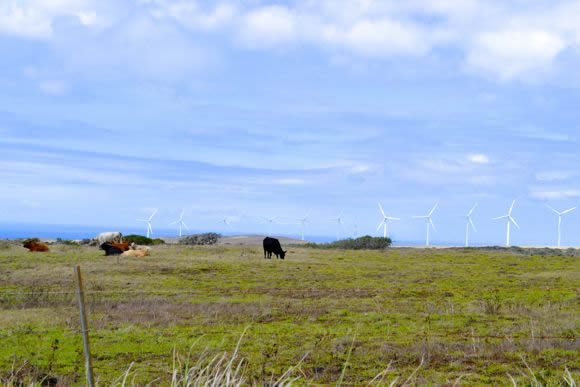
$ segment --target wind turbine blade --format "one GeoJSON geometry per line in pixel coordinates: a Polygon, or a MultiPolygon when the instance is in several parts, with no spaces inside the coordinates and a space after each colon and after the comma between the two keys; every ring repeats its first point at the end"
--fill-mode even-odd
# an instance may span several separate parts
{"type": "Polygon", "coordinates": [[[156,214],[158,211],[158,209],[155,209],[152,214],[149,218],[149,221],[153,219],[153,218],[156,214]]]}
{"type": "Polygon", "coordinates": [[[577,207],[572,207],[574,208],[571,208],[561,212],[560,215],[563,215],[573,211],[577,209],[577,207]]]}
{"type": "Polygon", "coordinates": [[[429,223],[434,230],[436,230],[436,228],[434,224],[435,223],[433,223],[431,218],[428,218],[429,223]]]}
{"type": "Polygon", "coordinates": [[[429,216],[431,216],[437,208],[439,204],[439,202],[437,202],[434,206],[429,213],[429,216]]]}
{"type": "Polygon", "coordinates": [[[472,207],[467,216],[470,217],[473,213],[476,208],[477,208],[478,204],[479,203],[474,203],[476,204],[472,207]]]}
{"type": "Polygon", "coordinates": [[[380,222],[378,226],[376,231],[378,232],[381,228],[385,222],[384,220],[380,222]]]}
{"type": "Polygon", "coordinates": [[[513,200],[513,201],[508,212],[508,215],[511,215],[512,212],[515,204],[516,202],[516,200],[513,200]]]}
{"type": "Polygon", "coordinates": [[[379,201],[378,205],[381,213],[384,219],[386,217],[385,213],[382,207],[380,202],[379,201]]]}
{"type": "Polygon", "coordinates": [[[413,219],[422,219],[429,218],[429,216],[412,216],[413,219]]]}
{"type": "Polygon", "coordinates": [[[178,223],[178,221],[174,221],[172,222],[171,222],[167,225],[173,225],[178,223]]]}
{"type": "Polygon", "coordinates": [[[550,205],[546,204],[546,207],[550,209],[552,211],[558,215],[561,215],[561,213],[560,213],[552,207],[550,205]]]}
{"type": "Polygon", "coordinates": [[[509,220],[519,229],[520,229],[520,227],[513,217],[509,216],[509,220]]]}
{"type": "Polygon", "coordinates": [[[471,226],[476,233],[477,231],[477,230],[471,218],[468,219],[468,220],[471,226]]]}
{"type": "Polygon", "coordinates": [[[401,220],[400,218],[392,217],[386,217],[387,220],[399,221],[401,220]]]}
{"type": "Polygon", "coordinates": [[[185,222],[182,222],[183,228],[184,226],[186,230],[187,229],[189,232],[189,229],[185,222]]]}
{"type": "Polygon", "coordinates": [[[497,218],[492,218],[492,220],[499,220],[504,219],[509,217],[509,215],[503,215],[505,216],[495,217],[497,218]]]}

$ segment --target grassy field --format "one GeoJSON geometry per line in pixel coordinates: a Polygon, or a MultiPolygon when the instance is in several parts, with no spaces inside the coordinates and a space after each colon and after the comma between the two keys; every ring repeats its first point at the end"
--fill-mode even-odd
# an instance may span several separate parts
{"type": "Polygon", "coordinates": [[[82,267],[89,313],[95,373],[101,385],[113,384],[133,363],[128,380],[140,383],[168,384],[174,371],[182,372],[187,358],[194,364],[203,364],[216,354],[233,352],[244,330],[238,353],[247,382],[263,383],[283,374],[290,367],[298,365],[291,373],[301,383],[324,384],[366,384],[381,373],[383,382],[455,384],[511,384],[510,376],[519,383],[563,384],[572,377],[577,380],[580,372],[580,258],[568,256],[536,256],[505,251],[393,249],[382,251],[346,251],[290,248],[286,261],[264,260],[260,248],[157,246],[149,258],[120,260],[103,256],[102,252],[89,247],[53,246],[50,254],[29,253],[21,247],[0,242],[0,379],[16,381],[20,376],[34,378],[51,374],[63,385],[85,383],[73,269],[77,263],[82,267]]]}

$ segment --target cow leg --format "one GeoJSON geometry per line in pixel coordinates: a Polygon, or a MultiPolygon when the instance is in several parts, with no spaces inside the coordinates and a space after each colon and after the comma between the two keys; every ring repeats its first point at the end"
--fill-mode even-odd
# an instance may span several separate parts
{"type": "Polygon", "coordinates": [[[267,251],[268,250],[264,249],[264,259],[268,258],[267,257],[267,251]]]}

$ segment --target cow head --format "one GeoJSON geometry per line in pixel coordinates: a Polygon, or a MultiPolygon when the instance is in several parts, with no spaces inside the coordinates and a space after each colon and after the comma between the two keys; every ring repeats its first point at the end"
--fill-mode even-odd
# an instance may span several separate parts
{"type": "Polygon", "coordinates": [[[285,258],[286,251],[282,251],[280,254],[280,258],[283,259],[285,258]]]}

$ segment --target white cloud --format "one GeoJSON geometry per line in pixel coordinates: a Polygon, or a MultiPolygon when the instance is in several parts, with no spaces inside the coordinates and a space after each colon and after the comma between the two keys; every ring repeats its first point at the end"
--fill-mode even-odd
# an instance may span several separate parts
{"type": "Polygon", "coordinates": [[[274,184],[283,185],[303,185],[306,183],[305,180],[297,178],[282,178],[284,179],[280,179],[274,180],[274,184]]]}
{"type": "Polygon", "coordinates": [[[297,22],[295,13],[286,7],[277,5],[275,6],[267,6],[250,11],[244,17],[241,29],[242,39],[247,43],[253,46],[265,46],[272,45],[283,42],[289,42],[294,41],[297,37],[297,22]]]}
{"type": "MultiPolygon", "coordinates": [[[[0,33],[39,39],[65,39],[54,30],[62,17],[76,19],[81,27],[91,31],[107,31],[109,40],[115,41],[131,25],[147,17],[152,17],[160,30],[176,29],[173,40],[186,41],[182,53],[193,47],[190,32],[175,27],[175,23],[190,30],[203,30],[208,34],[226,32],[227,40],[244,42],[246,47],[278,50],[294,43],[307,44],[329,53],[330,57],[343,56],[355,63],[372,57],[379,60],[396,56],[438,56],[440,48],[458,51],[462,56],[452,55],[452,66],[460,68],[464,63],[470,71],[486,74],[504,81],[519,79],[537,79],[551,73],[561,54],[580,45],[580,5],[573,1],[559,0],[542,4],[534,2],[534,7],[521,7],[511,2],[498,3],[481,0],[418,0],[410,2],[394,0],[292,0],[283,2],[261,1],[234,2],[230,0],[211,1],[193,0],[141,0],[134,2],[121,2],[110,0],[1,0],[0,5],[0,33]]],[[[180,61],[184,55],[173,54],[167,57],[163,54],[155,61],[180,61]]],[[[134,46],[146,38],[134,35],[130,44],[134,46]]],[[[138,64],[148,63],[138,56],[131,60],[138,64]]],[[[88,46],[96,42],[83,40],[88,46]]]]}
{"type": "Polygon", "coordinates": [[[551,171],[546,171],[540,172],[536,174],[536,179],[539,181],[559,181],[566,180],[577,175],[578,174],[572,171],[559,171],[553,170],[551,171]]]}
{"type": "Polygon", "coordinates": [[[552,190],[532,189],[530,193],[531,197],[538,199],[547,200],[561,200],[580,197],[580,190],[574,189],[558,189],[552,190]]]}
{"type": "Polygon", "coordinates": [[[553,132],[547,130],[539,127],[529,126],[525,126],[527,127],[513,128],[511,130],[522,137],[526,137],[532,139],[552,141],[569,141],[570,139],[568,134],[553,132]]]}
{"type": "Polygon", "coordinates": [[[488,164],[490,161],[487,155],[483,154],[472,154],[468,156],[468,160],[472,163],[477,164],[488,164]]]}
{"type": "Polygon", "coordinates": [[[83,25],[89,26],[95,24],[97,20],[97,15],[95,11],[86,11],[82,12],[82,11],[76,14],[78,18],[83,25]]]}
{"type": "Polygon", "coordinates": [[[503,80],[510,80],[526,74],[532,71],[544,71],[549,70],[556,56],[566,48],[567,44],[558,34],[544,30],[524,29],[519,30],[513,29],[488,32],[483,32],[477,35],[469,50],[467,58],[467,63],[475,68],[498,75],[503,80]]]}
{"type": "Polygon", "coordinates": [[[160,19],[167,18],[172,18],[189,28],[196,29],[213,30],[231,23],[237,13],[237,9],[234,5],[227,3],[218,3],[212,10],[202,10],[196,2],[188,1],[176,1],[174,2],[163,2],[156,4],[156,7],[151,10],[151,14],[155,17],[160,19]]]}
{"type": "Polygon", "coordinates": [[[39,87],[42,92],[46,94],[51,95],[58,96],[63,95],[67,92],[68,88],[67,84],[65,82],[56,80],[50,80],[46,81],[39,82],[39,87]]]}
{"type": "Polygon", "coordinates": [[[417,27],[411,24],[406,24],[393,20],[384,19],[378,21],[362,20],[351,27],[344,35],[338,37],[346,46],[357,52],[371,56],[387,56],[395,54],[403,54],[420,55],[426,53],[429,48],[429,39],[427,35],[417,27]]]}
{"type": "Polygon", "coordinates": [[[4,0],[0,2],[0,33],[4,32],[8,34],[38,39],[48,39],[53,37],[53,24],[56,18],[64,16],[71,16],[76,18],[82,25],[89,26],[95,25],[98,19],[97,13],[92,7],[92,0],[4,0]]]}
{"type": "Polygon", "coordinates": [[[38,208],[41,206],[40,202],[35,201],[31,200],[23,199],[19,201],[20,206],[28,208],[38,208]]]}

